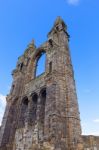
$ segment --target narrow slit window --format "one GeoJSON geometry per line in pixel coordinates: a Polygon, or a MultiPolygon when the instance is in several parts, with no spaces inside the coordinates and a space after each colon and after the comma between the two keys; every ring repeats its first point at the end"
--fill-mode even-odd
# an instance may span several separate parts
{"type": "Polygon", "coordinates": [[[52,62],[50,62],[49,65],[49,73],[53,72],[52,71],[52,62]]]}

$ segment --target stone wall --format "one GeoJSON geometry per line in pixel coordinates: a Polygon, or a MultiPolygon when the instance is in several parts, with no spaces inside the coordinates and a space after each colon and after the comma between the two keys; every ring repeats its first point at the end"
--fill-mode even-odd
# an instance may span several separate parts
{"type": "Polygon", "coordinates": [[[68,42],[69,40],[69,36],[67,32],[67,27],[63,21],[59,16],[54,25],[48,36],[48,41],[43,44],[38,48],[34,45],[34,41],[32,41],[22,56],[18,58],[18,61],[15,69],[12,73],[13,77],[13,81],[12,86],[10,93],[7,97],[7,105],[0,132],[0,150],[61,150],[83,150],[83,143],[81,133],[80,116],[78,103],[77,98],[75,82],[74,77],[74,73],[72,65],[68,42]],[[36,72],[37,62],[42,52],[46,52],[45,71],[39,76],[35,76],[36,72]]]}
{"type": "Polygon", "coordinates": [[[85,135],[82,136],[83,138],[84,150],[99,150],[99,136],[95,136],[91,135],[89,136],[83,136],[85,135]]]}

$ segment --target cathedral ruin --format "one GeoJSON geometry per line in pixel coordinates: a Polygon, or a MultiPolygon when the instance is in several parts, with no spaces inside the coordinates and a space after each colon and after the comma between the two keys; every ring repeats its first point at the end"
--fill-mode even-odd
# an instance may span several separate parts
{"type": "Polygon", "coordinates": [[[48,34],[48,40],[38,48],[35,47],[34,41],[30,43],[28,47],[22,56],[18,58],[16,69],[12,71],[13,81],[10,93],[7,97],[7,104],[5,112],[0,130],[0,150],[99,150],[99,137],[91,136],[82,136],[81,129],[80,116],[78,103],[77,99],[73,68],[71,60],[70,52],[69,47],[69,35],[67,31],[67,27],[63,20],[59,16],[55,22],[53,27],[48,34]]]}

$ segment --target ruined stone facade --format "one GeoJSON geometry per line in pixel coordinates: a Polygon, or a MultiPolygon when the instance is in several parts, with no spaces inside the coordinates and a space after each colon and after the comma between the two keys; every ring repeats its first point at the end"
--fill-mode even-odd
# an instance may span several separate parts
{"type": "Polygon", "coordinates": [[[7,104],[5,112],[0,130],[0,150],[84,150],[83,145],[85,146],[85,150],[89,150],[87,144],[83,144],[83,141],[87,138],[81,136],[81,129],[79,111],[77,98],[75,85],[74,74],[70,56],[70,52],[68,42],[69,44],[69,36],[67,32],[67,27],[63,21],[59,16],[56,20],[52,29],[48,35],[48,40],[37,49],[33,41],[31,42],[21,57],[19,57],[16,68],[12,73],[13,79],[12,87],[10,93],[7,97],[7,104]],[[42,74],[38,75],[36,74],[39,60],[44,53],[46,56],[45,66],[45,70],[42,74]]]}
{"type": "Polygon", "coordinates": [[[84,150],[99,150],[99,136],[95,136],[91,135],[89,136],[82,136],[83,140],[84,150]]]}

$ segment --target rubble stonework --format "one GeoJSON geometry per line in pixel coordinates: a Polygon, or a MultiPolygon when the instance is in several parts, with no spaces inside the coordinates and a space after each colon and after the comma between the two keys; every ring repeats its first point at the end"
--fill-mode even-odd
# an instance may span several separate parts
{"type": "Polygon", "coordinates": [[[99,136],[94,136],[92,135],[88,136],[84,136],[83,134],[82,139],[83,137],[84,150],[99,150],[99,136]]]}
{"type": "MultiPolygon", "coordinates": [[[[72,65],[71,60],[69,48],[69,35],[67,32],[67,27],[62,19],[59,16],[56,20],[52,29],[48,35],[48,40],[37,49],[33,41],[30,43],[22,56],[18,58],[16,69],[12,71],[13,80],[12,87],[10,93],[7,97],[7,104],[1,127],[0,128],[0,150],[84,150],[83,144],[86,150],[90,147],[86,147],[86,137],[82,137],[81,132],[80,118],[77,98],[75,85],[74,74],[72,65]],[[36,76],[37,62],[43,53],[47,54],[46,55],[46,65],[45,72],[38,76],[36,76]]],[[[97,148],[92,150],[98,150],[97,148]]],[[[91,145],[89,141],[89,146],[91,145]]]]}

